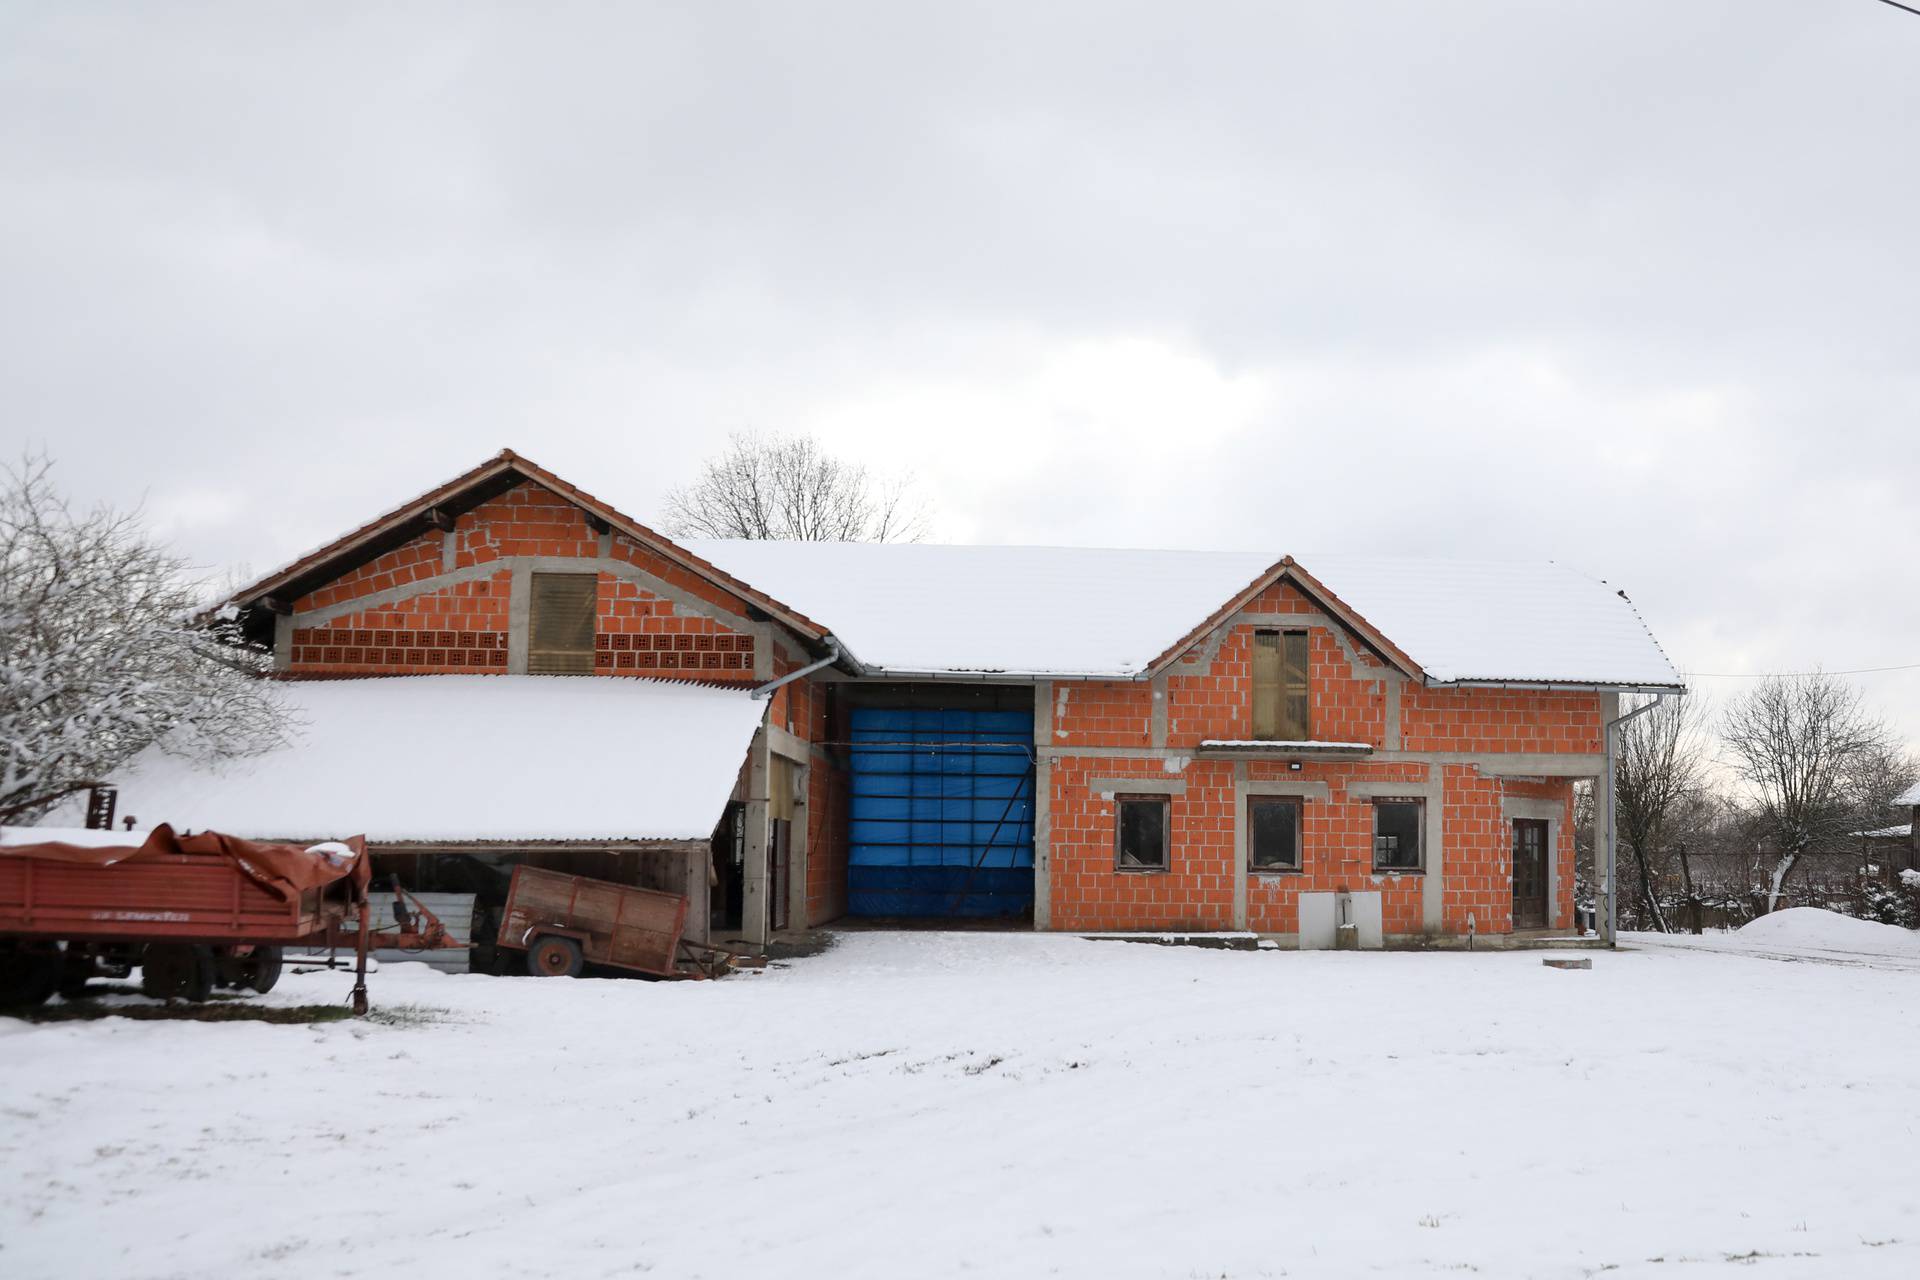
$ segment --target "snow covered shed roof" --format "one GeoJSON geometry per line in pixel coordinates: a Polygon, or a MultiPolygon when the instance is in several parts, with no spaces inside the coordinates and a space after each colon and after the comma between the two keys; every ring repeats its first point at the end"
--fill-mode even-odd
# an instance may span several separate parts
{"type": "Polygon", "coordinates": [[[1458,561],[1319,555],[1276,563],[1269,554],[1115,549],[703,540],[686,543],[691,551],[778,598],[803,602],[810,616],[824,620],[859,663],[882,674],[994,673],[1125,678],[1145,674],[1226,605],[1286,573],[1373,634],[1393,653],[1409,658],[1428,682],[1544,683],[1675,689],[1683,683],[1630,602],[1605,583],[1551,563],[1458,561]]]}
{"type": "Polygon", "coordinates": [[[149,749],[112,780],[120,785],[118,809],[148,826],[164,820],[181,830],[212,829],[249,838],[305,839],[363,834],[375,842],[706,839],[720,819],[766,705],[738,691],[640,679],[486,675],[431,675],[358,680],[289,682],[282,686],[296,724],[289,746],[212,768],[149,749]]]}
{"type": "Polygon", "coordinates": [[[1920,806],[1920,783],[1916,783],[1892,802],[1895,807],[1920,806]]]}

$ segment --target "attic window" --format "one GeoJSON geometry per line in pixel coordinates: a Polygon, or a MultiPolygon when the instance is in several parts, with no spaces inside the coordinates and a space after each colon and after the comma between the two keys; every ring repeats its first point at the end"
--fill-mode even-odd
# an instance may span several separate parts
{"type": "Polygon", "coordinates": [[[598,578],[596,574],[535,573],[531,577],[528,671],[535,674],[590,674],[593,670],[598,578]]]}
{"type": "Polygon", "coordinates": [[[1306,741],[1311,739],[1308,634],[1304,631],[1255,631],[1252,659],[1252,738],[1261,740],[1306,741]]]}

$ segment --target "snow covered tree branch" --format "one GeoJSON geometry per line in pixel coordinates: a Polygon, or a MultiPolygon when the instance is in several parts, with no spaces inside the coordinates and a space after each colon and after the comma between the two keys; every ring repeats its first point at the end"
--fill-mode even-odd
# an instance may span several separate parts
{"type": "MultiPolygon", "coordinates": [[[[242,641],[232,621],[196,622],[198,597],[186,563],[150,538],[136,515],[99,508],[79,513],[51,487],[49,461],[30,455],[0,476],[0,813],[74,784],[103,777],[137,752],[158,742],[167,751],[207,760],[250,754],[282,741],[282,715],[273,684],[261,678],[269,656],[242,641]]],[[[31,805],[10,820],[33,817],[46,806],[31,805]]]]}
{"type": "Polygon", "coordinates": [[[1767,678],[1729,706],[1720,731],[1733,767],[1752,790],[1772,857],[1766,900],[1768,912],[1777,908],[1793,871],[1809,854],[1846,848],[1847,834],[1892,793],[1875,797],[1905,765],[1893,733],[1865,708],[1859,691],[1830,675],[1820,674],[1767,678]]]}
{"type": "Polygon", "coordinates": [[[876,480],[865,467],[830,456],[811,436],[763,436],[751,432],[734,434],[721,456],[708,462],[697,482],[667,494],[664,529],[676,536],[811,541],[916,541],[923,535],[924,509],[910,497],[907,480],[876,480]]]}
{"type": "MultiPolygon", "coordinates": [[[[1616,764],[1616,811],[1621,833],[1634,855],[1647,922],[1658,932],[1671,930],[1662,905],[1657,871],[1669,823],[1683,803],[1703,786],[1708,750],[1697,701],[1686,697],[1668,697],[1659,702],[1652,710],[1620,726],[1616,764]]],[[[1693,898],[1690,870],[1685,867],[1684,842],[1682,846],[1683,879],[1690,903],[1693,898]]]]}

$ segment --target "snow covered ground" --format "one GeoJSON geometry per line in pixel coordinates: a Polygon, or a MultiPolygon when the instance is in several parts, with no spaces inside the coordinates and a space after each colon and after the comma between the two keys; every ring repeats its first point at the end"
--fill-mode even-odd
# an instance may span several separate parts
{"type": "MultiPolygon", "coordinates": [[[[1920,1275],[1920,979],[1904,971],[1659,949],[1596,955],[1592,972],[1548,971],[1537,954],[1354,954],[1221,951],[1025,935],[854,933],[825,955],[716,984],[500,979],[391,966],[375,976],[376,1002],[444,1010],[436,1022],[287,1026],[111,1020],[32,1026],[0,1018],[0,1274],[8,1277],[335,1276],[705,1277],[1164,1276],[1664,1276],[1699,1272],[1846,1278],[1920,1275]]],[[[347,981],[327,973],[285,979],[271,1003],[337,1001],[347,981]]]]}
{"type": "Polygon", "coordinates": [[[1920,972],[1920,933],[1890,925],[1853,918],[1822,909],[1802,907],[1782,910],[1753,920],[1737,930],[1690,934],[1627,933],[1622,940],[1631,947],[1706,951],[1776,960],[1833,964],[1920,972]]]}

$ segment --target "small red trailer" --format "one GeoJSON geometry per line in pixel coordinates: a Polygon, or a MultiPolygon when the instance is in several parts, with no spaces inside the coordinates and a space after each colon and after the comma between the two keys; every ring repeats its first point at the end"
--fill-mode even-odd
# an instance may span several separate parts
{"type": "Polygon", "coordinates": [[[728,952],[682,939],[688,903],[686,896],[559,873],[523,865],[514,869],[497,939],[498,946],[526,951],[528,971],[537,976],[579,976],[588,965],[608,966],[663,978],[718,976],[729,968],[728,952]]]}
{"type": "Polygon", "coordinates": [[[92,975],[126,976],[137,964],[149,995],[204,1000],[216,985],[268,991],[279,978],[282,947],[294,944],[334,948],[349,940],[358,954],[355,1009],[365,1012],[365,953],[371,939],[418,947],[441,945],[445,933],[431,917],[407,912],[396,888],[396,913],[404,934],[373,930],[368,902],[369,863],[362,838],[310,846],[259,843],[211,832],[180,836],[163,823],[136,844],[107,832],[48,832],[49,839],[30,842],[32,829],[13,829],[0,847],[0,1004],[38,1003],[57,990],[76,995],[92,975]],[[356,916],[350,939],[342,926],[356,916]]]}

